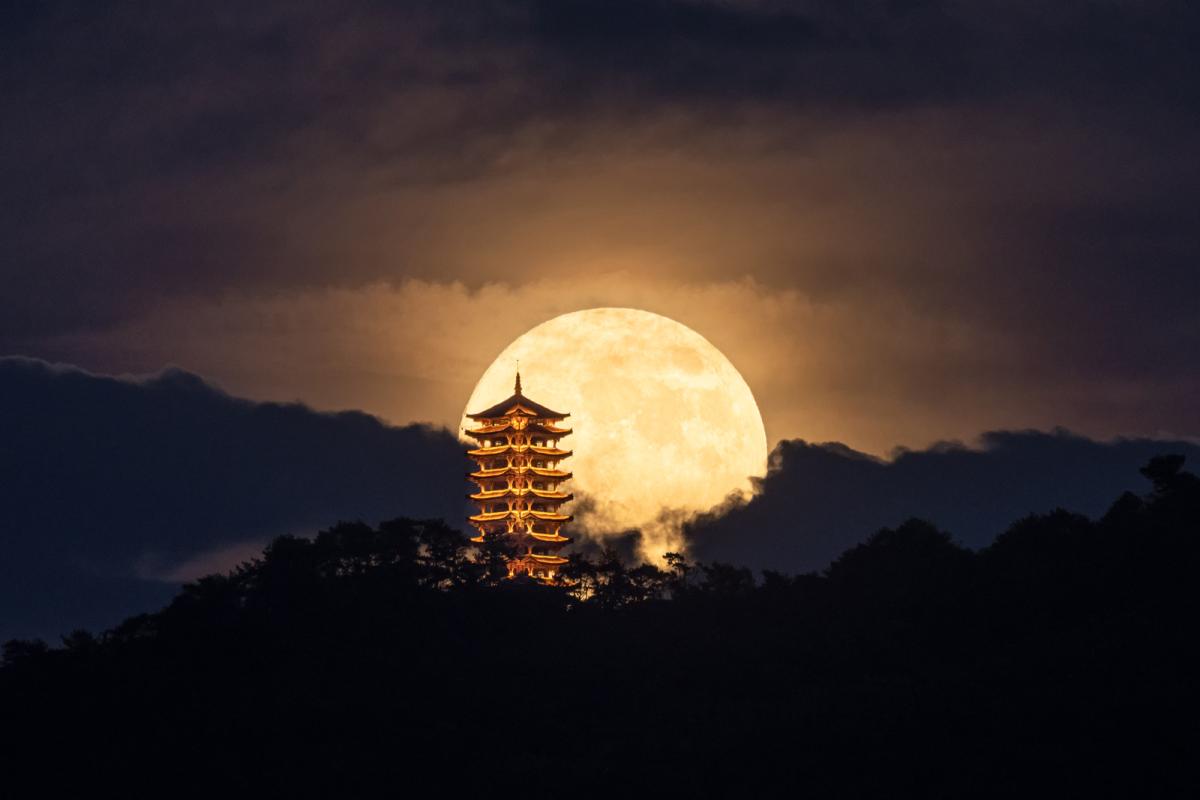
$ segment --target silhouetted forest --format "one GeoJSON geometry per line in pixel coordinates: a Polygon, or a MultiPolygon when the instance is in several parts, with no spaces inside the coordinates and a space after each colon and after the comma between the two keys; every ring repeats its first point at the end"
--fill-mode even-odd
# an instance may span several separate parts
{"type": "Polygon", "coordinates": [[[1200,558],[1200,481],[1177,456],[1160,456],[1142,470],[1153,486],[1145,496],[1125,494],[1097,521],[1062,511],[1020,519],[980,552],[965,549],[931,523],[914,519],[876,533],[819,573],[791,576],[669,556],[667,569],[623,563],[614,551],[571,563],[572,586],[548,587],[504,579],[503,551],[477,551],[441,521],[400,519],[378,525],[341,524],[310,539],[280,537],[256,561],[188,585],[162,612],[134,617],[100,636],[74,632],[53,649],[38,641],[9,641],[0,673],[0,738],[9,782],[26,767],[55,788],[130,795],[399,796],[426,786],[436,795],[677,796],[1189,796],[1196,788],[1196,579],[1200,558]]]}

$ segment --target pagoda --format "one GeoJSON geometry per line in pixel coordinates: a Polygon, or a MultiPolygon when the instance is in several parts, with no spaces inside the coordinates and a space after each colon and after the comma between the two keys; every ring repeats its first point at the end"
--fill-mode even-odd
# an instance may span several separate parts
{"type": "Polygon", "coordinates": [[[471,540],[480,544],[496,537],[507,537],[516,550],[509,562],[509,576],[525,575],[547,582],[553,582],[558,571],[568,561],[558,553],[571,539],[561,534],[561,527],[573,518],[560,510],[573,496],[561,488],[572,475],[558,465],[572,453],[559,447],[559,440],[572,432],[559,424],[570,414],[554,411],[524,396],[518,371],[512,397],[482,411],[466,415],[479,426],[463,431],[476,442],[466,454],[476,462],[476,469],[468,474],[479,490],[468,496],[479,505],[479,512],[468,518],[478,535],[471,540]]]}

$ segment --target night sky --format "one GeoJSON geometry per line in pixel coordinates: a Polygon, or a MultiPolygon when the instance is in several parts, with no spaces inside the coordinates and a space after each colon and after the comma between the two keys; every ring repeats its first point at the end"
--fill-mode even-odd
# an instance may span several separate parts
{"type": "MultiPolygon", "coordinates": [[[[669,316],[701,332],[741,370],[760,404],[777,465],[807,463],[808,442],[842,442],[818,452],[900,474],[903,461],[870,461],[909,447],[936,461],[960,441],[984,454],[1034,446],[1028,461],[1005,461],[1008,477],[1042,464],[1049,483],[1103,461],[1094,495],[1021,494],[945,520],[983,535],[1007,515],[1065,502],[1093,514],[1154,446],[1147,438],[1190,442],[1200,435],[1200,6],[1191,2],[528,0],[461,2],[12,2],[0,6],[0,243],[0,356],[0,400],[6,425],[0,467],[10,512],[0,532],[47,586],[72,583],[63,565],[101,580],[160,581],[194,576],[196,554],[357,515],[457,513],[427,492],[387,499],[404,476],[336,487],[283,514],[307,475],[272,483],[267,502],[222,499],[247,476],[284,468],[221,450],[232,428],[224,415],[285,413],[304,433],[242,420],[266,442],[311,441],[313,464],[362,456],[361,471],[399,469],[382,439],[410,448],[409,436],[436,442],[456,499],[463,489],[450,435],[475,382],[504,345],[555,314],[595,306],[635,306],[669,316]],[[215,442],[211,462],[172,455],[175,470],[202,494],[146,489],[162,452],[144,444],[199,418],[181,440],[215,442]],[[216,502],[231,513],[159,542],[154,534],[216,502]],[[316,411],[360,410],[401,428],[388,428],[363,415],[331,416],[263,401],[297,401],[316,411]],[[94,531],[60,507],[92,497],[94,531]],[[88,465],[119,476],[99,500],[88,465]],[[1133,447],[1119,464],[1087,453],[1133,447]],[[117,521],[137,518],[137,534],[113,534],[117,521]],[[53,533],[27,543],[39,521],[53,533]]],[[[826,551],[797,553],[775,543],[749,554],[796,570],[820,567],[826,551]]],[[[834,537],[840,545],[914,510],[903,502],[834,537]]],[[[80,618],[66,599],[62,609],[11,627],[19,633],[80,618]]],[[[997,495],[1016,480],[983,470],[997,495]]],[[[148,601],[136,593],[110,607],[131,610],[148,601]]]]}

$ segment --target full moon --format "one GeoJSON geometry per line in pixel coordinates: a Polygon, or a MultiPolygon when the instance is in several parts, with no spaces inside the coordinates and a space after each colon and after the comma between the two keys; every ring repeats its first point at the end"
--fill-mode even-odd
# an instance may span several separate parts
{"type": "Polygon", "coordinates": [[[677,545],[678,520],[751,490],[751,477],[765,473],[768,450],[763,422],[750,388],[731,362],[703,336],[678,322],[650,312],[626,308],[596,308],[563,314],[536,326],[508,345],[480,378],[465,408],[461,429],[473,424],[465,417],[511,396],[518,363],[525,397],[571,415],[562,424],[574,430],[561,444],[574,453],[562,466],[574,473],[570,488],[575,493],[576,524],[595,536],[637,528],[643,532],[643,556],[656,557],[677,545]]]}

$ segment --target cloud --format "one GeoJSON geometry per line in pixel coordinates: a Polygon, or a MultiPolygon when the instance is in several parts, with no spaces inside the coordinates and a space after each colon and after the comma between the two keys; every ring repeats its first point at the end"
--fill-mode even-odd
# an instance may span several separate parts
{"type": "Polygon", "coordinates": [[[159,3],[51,1],[0,7],[0,103],[20,111],[0,127],[0,241],[0,351],[75,363],[101,373],[148,373],[177,362],[253,399],[298,398],[319,408],[362,408],[391,420],[452,424],[477,375],[515,334],[557,313],[594,305],[632,305],[677,318],[711,339],[749,379],[773,439],[839,440],[871,453],[994,429],[1065,426],[1092,436],[1197,434],[1200,217],[1199,11],[1195,3],[881,2],[877,0],[499,0],[474,3],[159,3]]]}
{"type": "MultiPolygon", "coordinates": [[[[175,582],[227,568],[279,533],[307,534],[343,519],[379,520],[396,516],[441,517],[461,526],[466,509],[465,461],[458,441],[449,431],[420,424],[396,429],[360,412],[320,413],[297,404],[260,403],[233,397],[193,374],[174,368],[144,378],[110,378],[23,357],[0,359],[0,392],[7,410],[0,420],[0,620],[0,637],[55,634],[77,626],[102,627],[167,600],[175,582]]],[[[786,571],[814,570],[876,529],[915,515],[928,518],[978,547],[1022,514],[1059,507],[1097,515],[1123,490],[1143,488],[1136,469],[1154,453],[1183,452],[1200,461],[1200,447],[1184,442],[1140,439],[1099,442],[1064,433],[997,432],[984,435],[978,447],[944,444],[883,459],[838,446],[782,441],[756,497],[691,525],[687,533],[693,556],[786,571]]],[[[625,550],[640,546],[636,535],[603,539],[625,550]]],[[[579,548],[594,550],[598,544],[581,527],[579,548]]]]}
{"type": "MultiPolygon", "coordinates": [[[[654,271],[676,269],[690,278],[753,274],[808,289],[881,277],[934,304],[985,291],[1011,274],[1025,298],[1042,289],[1047,265],[1072,272],[1062,303],[1109,282],[1077,278],[1127,270],[1133,241],[1155,249],[1154,263],[1138,266],[1186,281],[1179,252],[1196,207],[1191,106],[1200,90],[1192,40],[1200,22],[1185,3],[1151,9],[1128,3],[1053,11],[1013,3],[741,3],[674,0],[527,0],[457,5],[423,2],[319,6],[163,3],[151,14],[138,4],[44,3],[11,21],[0,54],[9,75],[0,97],[24,113],[0,138],[9,215],[0,224],[10,254],[2,268],[23,290],[0,295],[0,337],[94,328],[143,312],[163,297],[452,276],[476,285],[487,280],[585,274],[595,253],[653,252],[654,271]],[[1059,226],[1064,193],[1078,212],[1074,226],[1099,240],[1090,250],[1059,226]],[[1026,265],[1022,244],[1049,251],[1026,265]]],[[[1011,308],[1016,298],[992,293],[994,307],[1011,308]]]]}
{"type": "Polygon", "coordinates": [[[0,219],[0,352],[29,354],[112,373],[181,362],[255,398],[298,397],[321,407],[362,407],[395,420],[449,419],[492,344],[462,355],[444,343],[491,309],[460,297],[531,304],[489,318],[486,336],[499,338],[560,311],[603,302],[675,313],[764,379],[754,385],[774,436],[840,440],[872,452],[990,429],[1063,424],[1095,436],[1196,431],[1197,368],[1200,225],[1195,8],[1190,4],[884,3],[508,0],[494,3],[224,4],[41,3],[6,12],[0,99],[23,112],[0,132],[0,200],[11,212],[0,219]],[[323,383],[283,369],[302,349],[326,354],[323,383]],[[724,288],[727,303],[707,302],[703,320],[670,299],[724,288]],[[359,334],[366,325],[404,338],[405,355],[359,334]],[[757,329],[735,315],[773,309],[757,329]],[[314,343],[299,321],[325,331],[329,345],[314,343]],[[422,353],[450,356],[431,371],[422,353]],[[227,329],[210,323],[221,312],[238,323],[227,329]],[[290,317],[301,330],[272,337],[290,317]],[[746,304],[745,277],[760,297],[746,304]],[[599,274],[621,285],[600,289],[599,274]]]}
{"type": "Polygon", "coordinates": [[[445,518],[457,525],[465,510],[465,463],[459,443],[447,431],[424,426],[390,427],[363,413],[320,414],[300,405],[256,403],[232,397],[192,374],[173,368],[143,379],[104,377],[28,359],[0,358],[0,392],[6,412],[0,417],[0,600],[1,638],[31,634],[52,635],[75,626],[101,627],[113,624],[126,614],[151,608],[173,591],[164,581],[194,578],[199,570],[225,566],[254,544],[284,533],[309,533],[343,519],[376,521],[401,515],[445,518]]]}
{"type": "Polygon", "coordinates": [[[474,288],[462,282],[408,280],[345,288],[317,288],[269,293],[228,293],[219,298],[184,298],[164,303],[148,314],[104,331],[43,339],[40,353],[93,368],[142,373],[172,362],[211,377],[236,394],[257,399],[300,398],[319,409],[360,408],[394,422],[425,421],[454,428],[477,379],[510,341],[548,318],[585,307],[631,306],[666,315],[694,328],[725,353],[746,378],[761,408],[769,439],[840,440],[860,450],[884,454],[897,445],[920,447],[946,437],[970,438],[980,430],[1068,425],[1096,436],[1189,434],[1196,430],[1195,412],[1187,402],[1200,379],[1181,364],[1182,347],[1163,345],[1168,354],[1149,363],[1108,353],[1084,353],[1085,338],[1065,343],[1030,326],[992,326],[957,312],[936,313],[898,301],[895,287],[880,285],[816,294],[748,279],[695,281],[655,276],[638,261],[596,262],[591,274],[574,278],[490,283],[474,288]]]}
{"type": "Polygon", "coordinates": [[[983,547],[1019,517],[1060,508],[1097,517],[1124,491],[1145,492],[1150,488],[1137,472],[1154,454],[1184,453],[1191,463],[1200,463],[1200,443],[1135,439],[1099,442],[1065,432],[987,432],[976,447],[947,442],[921,451],[901,451],[888,461],[835,444],[812,444],[798,440],[781,442],[773,453],[771,468],[752,500],[697,521],[686,532],[693,558],[715,560],[790,573],[823,569],[838,555],[882,527],[894,526],[912,516],[928,519],[970,547],[983,547]]]}

